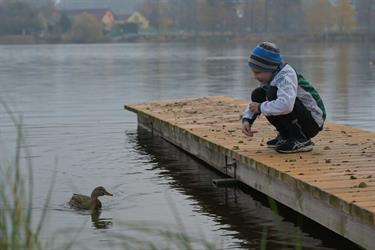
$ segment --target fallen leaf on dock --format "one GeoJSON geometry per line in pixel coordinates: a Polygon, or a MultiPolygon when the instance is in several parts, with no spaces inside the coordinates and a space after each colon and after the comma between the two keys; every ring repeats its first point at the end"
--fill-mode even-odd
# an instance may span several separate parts
{"type": "Polygon", "coordinates": [[[360,188],[364,188],[368,186],[365,182],[361,182],[358,186],[360,188]]]}

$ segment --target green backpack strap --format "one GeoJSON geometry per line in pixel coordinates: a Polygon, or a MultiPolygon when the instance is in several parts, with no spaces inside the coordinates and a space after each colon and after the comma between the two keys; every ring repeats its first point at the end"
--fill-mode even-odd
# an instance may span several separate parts
{"type": "Polygon", "coordinates": [[[324,104],[322,99],[317,91],[314,86],[310,84],[310,82],[305,79],[302,75],[296,72],[298,80],[298,85],[306,91],[310,93],[316,102],[319,108],[322,110],[323,114],[323,120],[327,119],[326,118],[326,112],[324,104]]]}

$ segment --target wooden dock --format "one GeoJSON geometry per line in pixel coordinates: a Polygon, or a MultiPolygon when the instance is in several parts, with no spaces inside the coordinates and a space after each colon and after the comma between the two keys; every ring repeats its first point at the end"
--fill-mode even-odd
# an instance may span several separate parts
{"type": "Polygon", "coordinates": [[[326,123],[324,130],[318,136],[313,139],[315,146],[313,152],[290,154],[280,154],[266,147],[266,141],[275,137],[276,133],[263,116],[255,122],[253,129],[260,131],[252,138],[246,138],[241,131],[240,115],[248,102],[230,97],[219,96],[194,99],[187,99],[128,105],[124,107],[137,114],[139,125],[146,128],[226,174],[263,193],[342,236],[367,249],[375,249],[375,133],[332,123],[326,123]]]}

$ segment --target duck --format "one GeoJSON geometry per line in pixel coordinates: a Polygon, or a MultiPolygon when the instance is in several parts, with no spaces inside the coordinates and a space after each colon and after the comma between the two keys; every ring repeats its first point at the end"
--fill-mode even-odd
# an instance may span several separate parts
{"type": "Polygon", "coordinates": [[[106,195],[110,196],[114,195],[110,193],[103,187],[101,186],[97,186],[93,191],[92,190],[91,197],[84,195],[80,194],[76,194],[74,193],[69,202],[69,205],[73,208],[89,210],[97,210],[102,208],[102,204],[98,198],[98,197],[106,195]]]}

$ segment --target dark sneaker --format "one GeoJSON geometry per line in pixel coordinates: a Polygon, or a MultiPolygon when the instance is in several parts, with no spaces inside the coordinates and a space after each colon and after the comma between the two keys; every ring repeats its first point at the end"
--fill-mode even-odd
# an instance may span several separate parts
{"type": "Polygon", "coordinates": [[[280,145],[286,142],[286,138],[285,140],[279,133],[277,136],[277,137],[266,142],[267,146],[267,147],[271,148],[275,148],[280,145]]]}
{"type": "Polygon", "coordinates": [[[310,139],[296,139],[292,138],[287,140],[283,143],[279,145],[276,147],[276,151],[280,153],[287,153],[306,152],[311,151],[313,148],[313,144],[310,139]]]}

